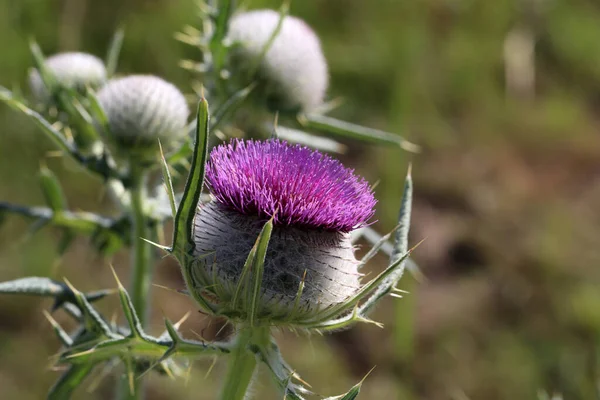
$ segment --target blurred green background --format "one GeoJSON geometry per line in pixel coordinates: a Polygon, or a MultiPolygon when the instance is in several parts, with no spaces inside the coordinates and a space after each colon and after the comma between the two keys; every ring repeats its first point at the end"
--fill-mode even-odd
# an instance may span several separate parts
{"type": "MultiPolygon", "coordinates": [[[[330,97],[344,97],[344,105],[334,113],[337,117],[403,134],[423,146],[423,153],[412,157],[398,150],[352,143],[344,160],[374,182],[379,179],[377,229],[383,232],[393,228],[408,161],[413,163],[415,198],[412,243],[427,238],[414,254],[426,277],[420,284],[407,275],[400,286],[411,292],[403,300],[387,299],[373,315],[387,327],[361,326],[326,337],[279,334],[287,360],[320,393],[328,395],[344,392],[376,365],[365,384],[361,399],[535,399],[540,391],[562,393],[565,399],[596,399],[599,374],[600,294],[600,3],[587,0],[532,0],[498,1],[474,0],[306,0],[293,2],[292,13],[307,20],[321,36],[331,71],[330,97]]],[[[198,25],[193,0],[0,0],[0,85],[19,85],[25,88],[30,59],[27,39],[35,36],[46,54],[69,50],[83,50],[103,57],[114,29],[122,25],[126,32],[119,73],[157,73],[190,93],[191,76],[177,65],[181,58],[197,58],[197,52],[172,38],[185,24],[198,25]]],[[[61,176],[72,208],[112,212],[99,181],[61,159],[48,156],[52,146],[30,122],[0,104],[0,199],[35,206],[43,203],[36,176],[41,160],[61,176]]],[[[0,302],[0,399],[41,399],[58,374],[51,370],[51,357],[60,347],[42,313],[49,302],[19,297],[1,297],[0,302]]],[[[0,229],[0,281],[28,275],[66,277],[82,290],[114,286],[108,266],[111,261],[122,278],[127,279],[127,255],[122,252],[109,261],[96,257],[84,238],[57,261],[57,233],[50,228],[29,236],[25,221],[11,216],[0,229]]],[[[219,362],[207,379],[210,361],[197,363],[187,382],[155,377],[151,380],[150,399],[213,399],[225,367],[219,362]]],[[[163,314],[174,321],[195,307],[189,299],[155,287],[153,333],[159,333],[163,314]]],[[[214,337],[220,324],[194,312],[182,331],[191,337],[195,331],[214,337]]],[[[177,265],[166,259],[159,265],[156,283],[177,289],[183,286],[177,265]]],[[[114,385],[109,377],[95,386],[93,380],[77,394],[80,399],[108,399],[114,385]]],[[[265,373],[254,387],[257,399],[277,399],[265,373]]],[[[277,1],[248,0],[248,7],[278,7],[277,1]]],[[[116,298],[103,303],[108,316],[119,311],[116,298]]],[[[384,267],[383,256],[375,261],[374,270],[384,267]]]]}

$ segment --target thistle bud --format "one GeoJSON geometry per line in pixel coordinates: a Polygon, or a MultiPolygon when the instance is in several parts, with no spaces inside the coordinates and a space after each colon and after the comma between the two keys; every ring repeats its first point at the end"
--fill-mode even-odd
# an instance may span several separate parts
{"type": "MultiPolygon", "coordinates": [[[[45,64],[48,70],[54,77],[60,85],[80,91],[84,90],[87,85],[94,88],[101,86],[106,80],[107,73],[104,63],[98,57],[85,53],[72,52],[74,53],[62,53],[52,56],[45,60],[45,64]]],[[[41,102],[48,102],[51,96],[40,75],[39,71],[35,69],[30,72],[29,79],[30,88],[34,97],[41,102]]]]}
{"type": "Polygon", "coordinates": [[[272,10],[260,10],[238,14],[232,18],[229,29],[229,39],[239,45],[234,52],[233,67],[248,71],[257,66],[257,76],[262,94],[266,97],[267,103],[271,108],[283,111],[310,111],[323,103],[328,85],[328,70],[318,37],[303,20],[288,15],[283,20],[279,31],[263,56],[263,52],[277,28],[281,14],[272,10]]]}
{"type": "Polygon", "coordinates": [[[147,75],[136,75],[110,81],[98,92],[98,99],[106,115],[110,133],[109,137],[119,152],[129,156],[153,157],[158,141],[166,148],[170,148],[178,141],[184,138],[187,133],[186,128],[189,111],[186,101],[182,93],[173,85],[158,77],[147,75]]]}
{"type": "MultiPolygon", "coordinates": [[[[189,288],[201,292],[208,286],[219,287],[214,293],[222,293],[217,302],[226,303],[231,299],[247,258],[266,220],[272,219],[274,224],[264,263],[259,314],[277,319],[293,313],[305,317],[343,302],[355,294],[360,289],[360,276],[349,232],[363,225],[372,217],[375,200],[368,184],[340,163],[326,155],[299,145],[293,146],[277,139],[264,142],[250,141],[237,141],[214,148],[206,167],[206,184],[214,198],[212,202],[198,206],[193,228],[195,251],[190,273],[191,281],[199,285],[189,288]]],[[[235,308],[237,304],[225,304],[226,308],[235,308]]],[[[239,316],[249,311],[239,309],[239,316]]]]}

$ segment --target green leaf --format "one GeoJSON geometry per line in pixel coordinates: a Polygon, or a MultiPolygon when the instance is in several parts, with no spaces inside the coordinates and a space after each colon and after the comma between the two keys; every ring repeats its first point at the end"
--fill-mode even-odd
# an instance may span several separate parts
{"type": "Polygon", "coordinates": [[[250,307],[250,325],[253,326],[256,324],[256,320],[259,310],[261,291],[264,269],[264,265],[266,253],[270,239],[273,227],[273,219],[271,218],[263,227],[257,240],[255,256],[253,262],[251,285],[252,291],[250,307]]]}
{"type": "MultiPolygon", "coordinates": [[[[181,201],[175,217],[172,250],[178,258],[181,265],[184,278],[189,287],[192,280],[189,269],[188,271],[187,265],[189,258],[193,256],[194,243],[193,240],[193,223],[204,182],[205,166],[208,150],[209,124],[209,114],[207,101],[203,98],[198,104],[196,133],[194,149],[190,170],[181,201]]],[[[206,311],[214,312],[213,308],[200,294],[195,291],[191,291],[192,296],[206,311]]]]}
{"type": "Polygon", "coordinates": [[[65,210],[67,207],[67,201],[61,186],[55,174],[44,165],[40,169],[39,177],[43,194],[47,203],[54,212],[59,212],[65,210]]]}
{"type": "Polygon", "coordinates": [[[69,399],[76,388],[80,386],[87,376],[91,373],[95,366],[95,364],[88,363],[88,364],[71,365],[68,369],[59,379],[49,391],[47,399],[50,400],[62,400],[69,399]]]}
{"type": "Polygon", "coordinates": [[[65,286],[51,279],[43,277],[29,277],[0,283],[0,294],[22,294],[42,296],[62,296],[65,292],[65,286]]]}
{"type": "Polygon", "coordinates": [[[407,151],[415,153],[420,151],[419,146],[408,141],[397,135],[383,131],[354,124],[332,118],[327,116],[316,114],[302,114],[298,116],[298,120],[302,126],[321,132],[378,144],[393,144],[398,146],[407,151]]]}
{"type": "Polygon", "coordinates": [[[203,186],[205,170],[205,166],[208,150],[209,122],[208,102],[203,98],[198,104],[196,135],[195,140],[194,151],[192,157],[191,167],[180,204],[175,219],[175,226],[173,240],[173,249],[188,254],[193,249],[194,245],[192,234],[193,222],[203,186]]]}
{"type": "Polygon", "coordinates": [[[110,78],[114,75],[116,71],[121,50],[124,38],[124,30],[122,27],[116,30],[112,38],[107,52],[106,61],[106,65],[107,77],[110,78]]]}
{"type": "Polygon", "coordinates": [[[404,191],[398,219],[398,224],[399,228],[396,232],[393,251],[390,257],[390,264],[394,262],[408,251],[408,237],[409,233],[412,207],[413,188],[413,184],[410,166],[405,180],[404,191]]]}
{"type": "MultiPolygon", "coordinates": [[[[390,257],[390,265],[397,263],[400,259],[404,260],[408,250],[408,239],[412,207],[413,187],[411,168],[409,167],[405,181],[403,198],[402,198],[398,221],[399,228],[396,232],[392,254],[390,257]]],[[[369,312],[380,298],[391,292],[401,278],[405,268],[405,262],[401,262],[399,268],[390,274],[369,300],[361,307],[361,314],[365,314],[369,312]]]]}

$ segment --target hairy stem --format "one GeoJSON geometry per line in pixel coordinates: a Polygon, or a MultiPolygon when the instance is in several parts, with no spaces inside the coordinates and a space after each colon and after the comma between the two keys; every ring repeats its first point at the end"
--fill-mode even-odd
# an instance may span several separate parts
{"type": "Polygon", "coordinates": [[[270,343],[270,333],[269,328],[263,327],[256,328],[248,327],[242,327],[239,332],[234,345],[229,362],[229,368],[223,388],[221,396],[221,400],[240,400],[247,399],[247,393],[255,372],[257,361],[255,353],[251,351],[251,346],[255,346],[264,347],[270,343]]]}

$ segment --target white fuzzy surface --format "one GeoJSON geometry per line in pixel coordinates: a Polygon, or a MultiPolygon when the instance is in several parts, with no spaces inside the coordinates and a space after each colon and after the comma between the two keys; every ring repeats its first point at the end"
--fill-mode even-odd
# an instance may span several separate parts
{"type": "Polygon", "coordinates": [[[135,75],[110,81],[98,92],[98,99],[107,116],[111,135],[118,144],[126,148],[133,147],[154,146],[159,138],[164,147],[168,147],[174,142],[186,136],[186,128],[189,111],[186,101],[182,93],[173,85],[158,77],[147,75],[135,75]]]}
{"type": "MultiPolygon", "coordinates": [[[[285,313],[292,310],[300,284],[306,272],[305,284],[300,304],[304,312],[309,314],[319,309],[343,302],[356,293],[360,286],[354,249],[348,234],[275,226],[269,244],[265,260],[262,288],[262,300],[263,312],[285,313]]],[[[201,205],[195,218],[193,230],[196,262],[192,266],[191,277],[196,287],[189,290],[201,290],[203,285],[211,286],[216,284],[233,293],[238,281],[246,259],[260,232],[264,223],[251,216],[244,216],[224,208],[216,202],[201,205]]]]}
{"type": "MultiPolygon", "coordinates": [[[[86,53],[72,52],[70,53],[61,53],[50,57],[45,60],[45,64],[48,69],[62,85],[71,88],[82,88],[88,85],[92,87],[100,87],[106,80],[106,69],[103,61],[97,57],[86,53]]],[[[49,98],[49,94],[44,84],[38,71],[34,69],[30,73],[29,78],[29,82],[32,93],[37,100],[44,101],[49,98]]]]}
{"type": "MultiPolygon", "coordinates": [[[[328,68],[318,37],[306,23],[299,18],[288,16],[284,20],[280,31],[267,52],[259,68],[259,75],[263,82],[266,95],[281,109],[300,109],[307,111],[314,109],[323,103],[328,85],[328,68]]],[[[271,10],[258,10],[237,14],[231,20],[229,30],[229,39],[240,44],[239,57],[235,60],[247,65],[240,65],[241,69],[248,68],[259,57],[264,47],[277,27],[280,17],[278,12],[271,10]]]]}

